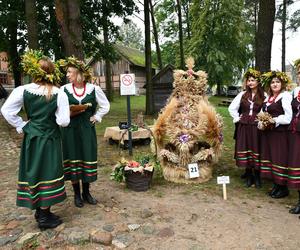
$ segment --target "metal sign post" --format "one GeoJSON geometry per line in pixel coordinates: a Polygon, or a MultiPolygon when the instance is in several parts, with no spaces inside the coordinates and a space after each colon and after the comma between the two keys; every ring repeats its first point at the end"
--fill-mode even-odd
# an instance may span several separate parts
{"type": "Polygon", "coordinates": [[[130,99],[130,95],[135,95],[136,93],[135,80],[135,76],[134,74],[130,74],[126,72],[125,74],[121,74],[120,77],[121,84],[120,85],[120,89],[121,95],[126,95],[127,97],[127,114],[128,134],[128,138],[129,154],[131,157],[132,153],[132,140],[131,121],[131,110],[130,99]]]}

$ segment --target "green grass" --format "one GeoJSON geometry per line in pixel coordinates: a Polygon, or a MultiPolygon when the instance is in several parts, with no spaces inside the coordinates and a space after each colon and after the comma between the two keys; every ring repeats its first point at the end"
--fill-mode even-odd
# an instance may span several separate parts
{"type": "MultiPolygon", "coordinates": [[[[224,139],[223,144],[223,151],[218,163],[215,164],[212,179],[206,183],[184,186],[183,193],[193,193],[202,190],[209,193],[217,193],[222,196],[221,185],[216,185],[216,177],[222,175],[226,175],[230,176],[230,183],[228,186],[228,191],[229,195],[233,193],[246,199],[258,197],[266,197],[266,192],[271,186],[271,182],[265,181],[262,189],[258,190],[244,187],[244,181],[240,179],[240,175],[244,172],[244,170],[235,166],[235,162],[233,158],[235,142],[233,138],[234,129],[234,125],[228,111],[228,107],[217,106],[227,97],[216,97],[214,96],[209,98],[210,103],[215,106],[216,110],[223,118],[224,123],[223,134],[224,139]]],[[[117,126],[119,121],[127,121],[127,106],[126,97],[116,97],[114,101],[111,104],[111,109],[108,115],[105,116],[102,123],[97,125],[97,133],[99,137],[103,136],[106,127],[111,126],[117,126]]],[[[161,171],[159,169],[154,173],[153,186],[150,191],[157,197],[164,197],[164,192],[161,188],[167,185],[176,187],[181,184],[169,183],[163,179],[161,171]]],[[[134,120],[137,114],[145,111],[145,96],[133,96],[131,99],[131,104],[132,120],[134,120]]],[[[122,156],[126,158],[130,158],[127,151],[120,151],[115,147],[110,145],[108,150],[119,152],[113,156],[109,155],[110,159],[106,159],[111,162],[116,161],[122,156]],[[112,157],[116,157],[116,159],[111,159],[112,157]]],[[[151,152],[149,146],[138,146],[133,148],[133,158],[138,155],[151,152]]],[[[292,193],[289,198],[281,202],[286,203],[293,204],[296,199],[296,194],[292,193]]],[[[148,125],[152,125],[156,116],[146,116],[145,119],[148,125]]],[[[102,169],[107,175],[110,169],[106,171],[102,169]]],[[[104,158],[100,158],[100,162],[105,160],[104,158]]]]}

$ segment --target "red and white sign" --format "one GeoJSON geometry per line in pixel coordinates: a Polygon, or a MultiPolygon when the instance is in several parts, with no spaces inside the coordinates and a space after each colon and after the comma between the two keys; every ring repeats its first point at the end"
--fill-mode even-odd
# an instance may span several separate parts
{"type": "Polygon", "coordinates": [[[120,91],[121,95],[136,95],[135,77],[135,75],[133,74],[121,74],[120,77],[120,91]]]}

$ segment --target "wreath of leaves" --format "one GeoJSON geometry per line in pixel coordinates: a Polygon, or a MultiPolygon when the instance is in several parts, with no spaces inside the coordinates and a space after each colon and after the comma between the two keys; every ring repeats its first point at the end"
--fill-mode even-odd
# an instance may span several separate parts
{"type": "Polygon", "coordinates": [[[271,72],[267,72],[262,75],[261,80],[263,86],[269,86],[273,78],[277,78],[281,80],[281,81],[285,83],[285,85],[289,84],[291,83],[291,79],[288,77],[286,73],[278,71],[269,71],[271,72]]]}
{"type": "Polygon", "coordinates": [[[300,58],[298,59],[294,62],[294,64],[296,68],[296,69],[300,68],[300,58]]]}
{"type": "Polygon", "coordinates": [[[250,78],[248,77],[253,77],[258,80],[260,80],[261,74],[261,72],[256,70],[252,68],[250,68],[245,72],[244,77],[246,79],[250,78]]]}
{"type": "Polygon", "coordinates": [[[44,55],[42,51],[38,50],[28,50],[22,57],[21,65],[23,70],[26,75],[30,75],[35,81],[40,82],[46,82],[54,84],[54,85],[59,83],[60,82],[62,77],[62,73],[59,69],[59,65],[56,63],[54,63],[55,68],[53,73],[49,74],[40,67],[39,61],[42,59],[49,59],[48,57],[44,55]]]}
{"type": "Polygon", "coordinates": [[[71,56],[64,59],[60,59],[58,62],[58,63],[65,73],[67,71],[68,67],[72,67],[76,68],[81,72],[82,72],[84,77],[87,82],[92,80],[92,72],[91,67],[87,65],[82,61],[73,56],[71,56]]]}

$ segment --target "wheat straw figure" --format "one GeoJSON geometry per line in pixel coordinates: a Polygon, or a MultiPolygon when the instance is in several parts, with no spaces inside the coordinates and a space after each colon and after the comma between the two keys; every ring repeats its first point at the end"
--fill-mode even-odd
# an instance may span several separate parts
{"type": "Polygon", "coordinates": [[[157,145],[157,152],[162,168],[164,177],[166,180],[178,183],[191,183],[193,182],[200,183],[208,181],[212,176],[212,168],[213,162],[217,160],[221,150],[222,140],[222,119],[216,112],[213,106],[209,103],[205,94],[207,83],[207,74],[203,71],[193,72],[194,62],[193,57],[186,60],[187,71],[179,70],[174,70],[174,89],[166,105],[162,110],[154,126],[154,134],[157,145]],[[189,178],[188,163],[197,163],[199,169],[200,177],[194,178],[189,178]]]}

